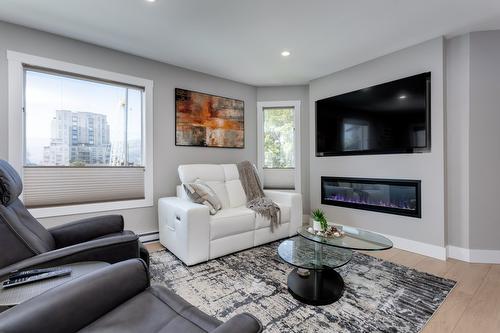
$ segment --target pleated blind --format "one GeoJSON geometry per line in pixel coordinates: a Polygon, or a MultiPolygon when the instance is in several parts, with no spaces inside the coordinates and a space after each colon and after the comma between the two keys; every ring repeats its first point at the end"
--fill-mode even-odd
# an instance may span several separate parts
{"type": "Polygon", "coordinates": [[[24,167],[24,187],[23,196],[24,204],[29,208],[37,208],[55,206],[116,201],[141,199],[145,199],[145,167],[24,167]]]}

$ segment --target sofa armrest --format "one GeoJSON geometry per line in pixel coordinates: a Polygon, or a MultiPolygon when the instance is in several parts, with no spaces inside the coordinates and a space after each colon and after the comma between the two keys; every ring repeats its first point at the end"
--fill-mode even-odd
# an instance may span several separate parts
{"type": "Polygon", "coordinates": [[[105,216],[101,216],[79,220],[73,222],[49,229],[49,231],[55,239],[56,244],[56,248],[60,248],[69,246],[88,241],[109,234],[121,232],[124,228],[124,223],[122,215],[107,215],[105,216]]]}
{"type": "Polygon", "coordinates": [[[193,265],[208,260],[210,231],[209,220],[210,216],[208,207],[204,205],[194,203],[190,201],[175,197],[159,198],[158,205],[160,242],[187,265],[193,265]]]}
{"type": "Polygon", "coordinates": [[[137,259],[121,262],[88,274],[70,281],[10,309],[0,314],[0,332],[10,333],[19,332],[61,332],[72,333],[80,330],[149,287],[149,278],[147,269],[142,261],[137,259]]]}
{"type": "Polygon", "coordinates": [[[70,263],[85,261],[104,261],[110,263],[114,263],[125,260],[135,258],[139,258],[139,245],[138,236],[134,234],[125,234],[118,236],[108,237],[79,244],[43,253],[26,259],[11,265],[4,267],[0,270],[0,278],[5,276],[16,270],[31,268],[48,267],[62,265],[70,263]]]}
{"type": "Polygon", "coordinates": [[[300,198],[302,198],[301,194],[294,192],[288,192],[273,190],[264,190],[264,194],[269,198],[274,201],[278,203],[281,203],[288,206],[292,206],[294,204],[301,203],[302,199],[300,198]]]}
{"type": "Polygon", "coordinates": [[[302,195],[298,193],[292,192],[287,192],[271,190],[264,190],[265,195],[275,202],[291,207],[291,210],[289,236],[292,236],[296,234],[299,227],[301,227],[303,223],[302,195]]]}
{"type": "Polygon", "coordinates": [[[253,316],[247,313],[243,313],[235,316],[230,319],[224,323],[214,330],[213,329],[212,333],[230,333],[234,332],[243,333],[260,333],[263,329],[260,321],[253,316]]]}

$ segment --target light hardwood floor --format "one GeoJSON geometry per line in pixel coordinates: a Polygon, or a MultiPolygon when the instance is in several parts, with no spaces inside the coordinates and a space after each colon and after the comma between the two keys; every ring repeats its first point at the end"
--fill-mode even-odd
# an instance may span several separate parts
{"type": "MultiPolygon", "coordinates": [[[[386,251],[374,252],[367,252],[367,254],[425,272],[457,281],[457,284],[448,297],[421,332],[426,333],[500,333],[500,265],[484,264],[472,264],[452,259],[443,261],[402,250],[394,248],[386,251]]],[[[148,243],[147,248],[152,252],[164,249],[160,243],[148,243]]]]}

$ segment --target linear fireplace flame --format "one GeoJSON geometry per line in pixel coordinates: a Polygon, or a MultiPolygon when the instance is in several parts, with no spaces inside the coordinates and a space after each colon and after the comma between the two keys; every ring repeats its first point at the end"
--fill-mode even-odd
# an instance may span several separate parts
{"type": "Polygon", "coordinates": [[[375,211],[393,214],[417,217],[421,217],[420,198],[420,180],[414,180],[369,179],[361,178],[330,177],[321,177],[322,192],[321,194],[322,204],[360,209],[375,211]]]}

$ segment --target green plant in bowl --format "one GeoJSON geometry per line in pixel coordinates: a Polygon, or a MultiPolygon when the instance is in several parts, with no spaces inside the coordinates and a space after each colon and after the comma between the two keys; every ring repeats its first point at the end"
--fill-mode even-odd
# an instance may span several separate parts
{"type": "Polygon", "coordinates": [[[313,220],[319,222],[321,226],[321,228],[324,232],[328,227],[328,223],[324,212],[320,209],[315,209],[317,210],[313,210],[311,214],[313,220]]]}

